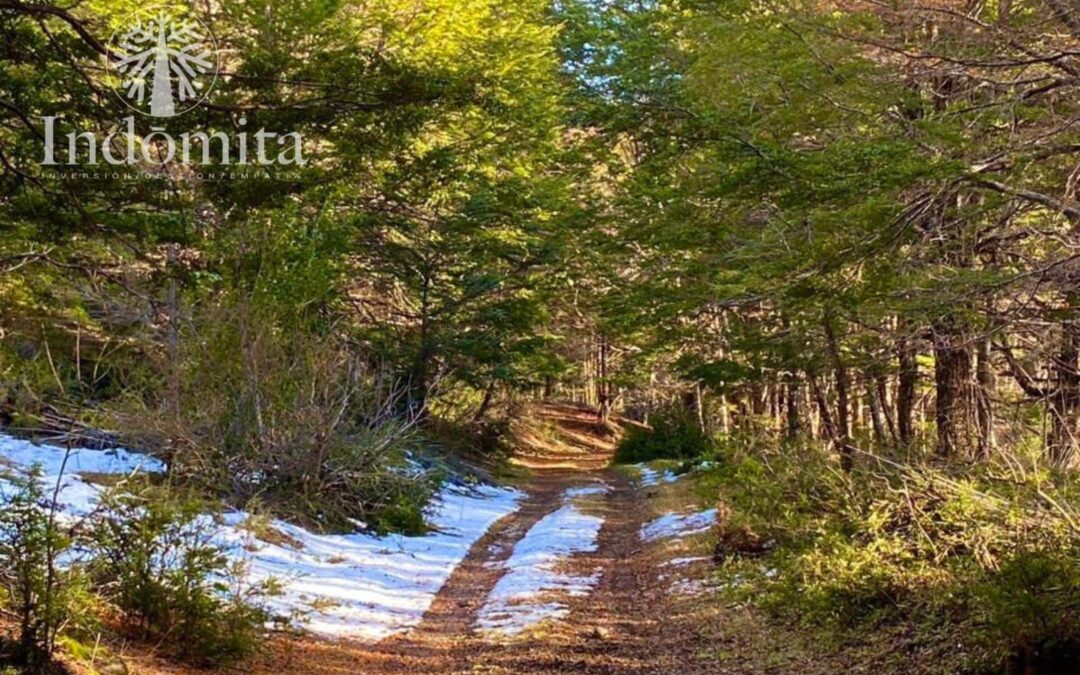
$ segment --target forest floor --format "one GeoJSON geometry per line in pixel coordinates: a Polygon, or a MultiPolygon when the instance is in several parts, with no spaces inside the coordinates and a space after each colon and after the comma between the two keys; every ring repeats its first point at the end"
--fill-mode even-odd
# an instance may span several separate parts
{"type": "MultiPolygon", "coordinates": [[[[520,488],[527,494],[518,510],[496,522],[474,546],[445,583],[419,625],[373,644],[347,640],[328,640],[308,635],[277,635],[258,656],[229,671],[257,674],[310,674],[505,673],[708,674],[870,672],[852,665],[851,654],[821,654],[820,646],[802,644],[797,636],[767,622],[750,607],[726,605],[708,590],[712,567],[708,527],[647,541],[641,528],[652,521],[700,508],[686,480],[645,475],[609,466],[616,431],[597,426],[591,410],[563,405],[549,405],[540,410],[541,426],[530,440],[529,433],[514,461],[529,468],[529,478],[520,488]],[[591,548],[560,559],[558,572],[564,579],[593,580],[582,589],[539,597],[540,608],[558,606],[562,609],[509,634],[484,629],[485,608],[501,579],[515,571],[507,563],[536,525],[571,505],[580,505],[582,517],[599,524],[591,548]],[[570,500],[572,494],[589,494],[585,500],[570,500]]],[[[138,656],[129,652],[124,659],[129,673],[198,673],[148,655],[138,656]]]]}

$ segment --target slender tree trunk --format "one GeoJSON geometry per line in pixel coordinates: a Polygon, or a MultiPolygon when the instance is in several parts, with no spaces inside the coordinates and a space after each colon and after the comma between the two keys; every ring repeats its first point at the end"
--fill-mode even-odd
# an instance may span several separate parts
{"type": "Polygon", "coordinates": [[[610,346],[606,338],[600,338],[598,353],[598,377],[596,381],[598,408],[598,422],[606,424],[610,415],[612,404],[611,389],[608,374],[610,346]]]}
{"type": "Polygon", "coordinates": [[[905,336],[902,340],[897,350],[898,364],[898,382],[896,400],[897,431],[900,445],[904,447],[910,447],[914,440],[913,415],[916,402],[916,395],[918,379],[918,371],[917,354],[913,337],[905,336]]]}
{"type": "Polygon", "coordinates": [[[767,412],[766,401],[764,394],[764,388],[759,381],[754,381],[751,385],[751,399],[752,412],[754,416],[762,416],[767,412]]]}
{"type": "Polygon", "coordinates": [[[707,433],[708,431],[706,423],[704,389],[699,381],[695,386],[695,397],[696,403],[695,410],[697,422],[701,430],[707,433]]]}
{"type": "Polygon", "coordinates": [[[887,427],[890,439],[894,445],[898,442],[898,439],[894,417],[889,398],[888,383],[885,375],[879,372],[874,375],[874,382],[883,416],[887,427]]]}
{"type": "Polygon", "coordinates": [[[863,380],[865,393],[869,406],[870,416],[875,442],[879,445],[885,444],[885,427],[882,410],[882,402],[878,397],[873,378],[867,373],[863,373],[863,380]]]}
{"type": "Polygon", "coordinates": [[[816,375],[811,373],[808,377],[812,394],[816,405],[820,422],[820,426],[823,436],[835,446],[838,444],[839,438],[836,426],[833,420],[827,400],[816,375]]]}
{"type": "Polygon", "coordinates": [[[799,403],[799,393],[800,385],[797,377],[794,372],[789,371],[785,375],[785,401],[786,423],[786,438],[791,439],[797,437],[801,430],[802,422],[800,418],[799,403]]]}
{"type": "Polygon", "coordinates": [[[837,395],[837,411],[836,426],[838,445],[837,449],[840,454],[842,469],[850,471],[854,466],[854,449],[851,443],[851,437],[849,423],[849,393],[850,385],[847,369],[843,362],[831,318],[827,316],[823,323],[829,354],[833,364],[837,395]]]}
{"type": "Polygon", "coordinates": [[[485,392],[481,403],[473,419],[474,422],[480,422],[485,417],[493,402],[496,381],[493,377],[485,389],[485,392]]]}
{"type": "Polygon", "coordinates": [[[933,329],[935,364],[935,387],[936,391],[935,416],[937,431],[937,451],[939,455],[949,457],[966,456],[978,446],[978,427],[974,407],[971,347],[956,317],[950,316],[937,321],[933,329]]]}
{"type": "Polygon", "coordinates": [[[176,276],[179,257],[179,244],[171,243],[167,246],[166,258],[168,269],[168,285],[166,302],[168,314],[167,350],[169,362],[169,386],[170,408],[175,419],[179,419],[181,408],[181,375],[179,353],[180,335],[179,337],[180,312],[178,288],[176,276]]]}
{"type": "Polygon", "coordinates": [[[994,423],[993,399],[996,385],[994,372],[990,361],[991,343],[989,335],[980,339],[977,345],[976,356],[976,405],[977,421],[979,432],[978,452],[981,459],[989,459],[996,446],[994,423]]]}
{"type": "Polygon", "coordinates": [[[410,418],[423,420],[426,416],[426,407],[430,384],[429,380],[430,376],[431,363],[436,354],[431,328],[432,316],[430,297],[431,275],[425,272],[421,288],[420,311],[419,342],[416,355],[408,374],[407,391],[407,400],[403,401],[404,407],[403,414],[410,418]]]}

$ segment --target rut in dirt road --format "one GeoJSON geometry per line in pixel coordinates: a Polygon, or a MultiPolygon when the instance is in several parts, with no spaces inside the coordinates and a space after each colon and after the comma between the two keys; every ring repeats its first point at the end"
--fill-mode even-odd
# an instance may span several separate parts
{"type": "Polygon", "coordinates": [[[594,412],[582,407],[547,404],[535,417],[545,427],[531,442],[527,441],[514,461],[531,467],[531,476],[521,508],[496,523],[475,545],[443,586],[418,627],[374,645],[297,640],[261,672],[288,673],[566,673],[693,673],[687,654],[664,652],[657,637],[678,629],[663,617],[667,588],[657,582],[656,569],[643,555],[639,531],[646,513],[641,493],[623,473],[609,467],[617,427],[597,424],[594,412]],[[557,573],[574,579],[587,578],[592,582],[586,592],[560,592],[535,598],[536,604],[552,603],[559,608],[549,619],[514,637],[477,628],[478,620],[501,578],[518,570],[507,570],[507,562],[530,529],[571,502],[592,522],[602,521],[591,548],[561,559],[557,573]],[[583,499],[570,498],[578,493],[591,495],[583,499]]]}

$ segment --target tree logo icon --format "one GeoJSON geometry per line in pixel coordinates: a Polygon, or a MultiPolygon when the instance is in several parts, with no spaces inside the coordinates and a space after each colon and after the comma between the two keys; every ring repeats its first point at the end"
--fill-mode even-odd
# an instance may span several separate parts
{"type": "Polygon", "coordinates": [[[117,31],[110,42],[109,67],[119,83],[116,90],[121,99],[130,107],[141,113],[158,118],[167,118],[182,114],[199,104],[209,93],[217,79],[217,57],[216,44],[208,28],[196,19],[176,17],[159,8],[136,15],[131,24],[117,31]]]}

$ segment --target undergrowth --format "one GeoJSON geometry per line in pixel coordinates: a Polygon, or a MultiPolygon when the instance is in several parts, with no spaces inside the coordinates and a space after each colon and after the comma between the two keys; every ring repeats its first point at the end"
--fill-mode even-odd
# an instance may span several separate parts
{"type": "Polygon", "coordinates": [[[904,627],[912,644],[939,652],[941,672],[1068,673],[1080,657],[1080,533],[1076,511],[1077,481],[1013,459],[980,466],[935,464],[901,465],[882,458],[869,460],[847,475],[828,454],[816,446],[798,445],[782,448],[728,442],[721,450],[722,460],[705,480],[706,491],[721,498],[717,552],[729,593],[832,641],[858,640],[881,628],[904,627]]]}
{"type": "Polygon", "coordinates": [[[695,416],[691,412],[680,406],[668,406],[649,415],[650,428],[632,426],[627,429],[616,450],[615,461],[619,463],[638,463],[661,459],[676,460],[691,460],[710,455],[714,449],[714,440],[702,430],[695,416]]]}
{"type": "Polygon", "coordinates": [[[91,514],[74,521],[57,513],[53,495],[44,484],[36,467],[26,478],[7,475],[0,491],[0,612],[8,616],[12,634],[0,640],[0,668],[9,665],[32,675],[67,672],[54,657],[60,650],[76,660],[91,661],[104,631],[130,634],[158,643],[177,657],[201,666],[215,666],[242,659],[261,645],[269,615],[264,606],[266,597],[277,592],[276,580],[248,583],[243,567],[230,562],[224,549],[213,540],[218,527],[206,511],[205,504],[164,488],[133,483],[107,494],[91,514]]]}
{"type": "Polygon", "coordinates": [[[415,470],[414,458],[426,444],[417,418],[400,412],[404,391],[400,382],[353,347],[347,338],[326,327],[324,335],[276,315],[273,311],[247,300],[232,300],[185,326],[174,371],[163,376],[174,379],[173,392],[147,407],[140,395],[115,404],[118,418],[133,446],[156,448],[168,460],[172,479],[242,509],[255,501],[272,514],[318,531],[351,532],[359,520],[377,531],[424,532],[423,510],[439,485],[439,478],[415,470]]]}

